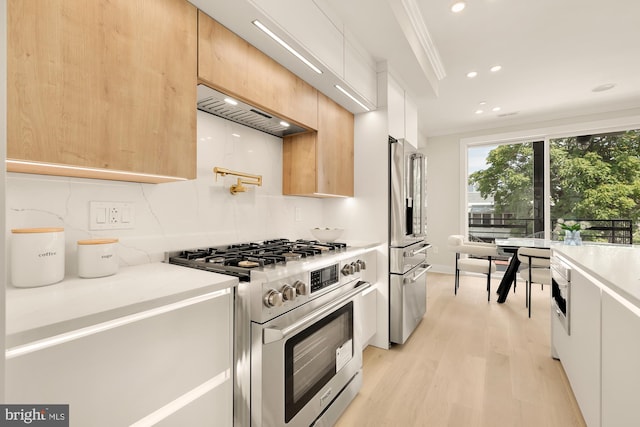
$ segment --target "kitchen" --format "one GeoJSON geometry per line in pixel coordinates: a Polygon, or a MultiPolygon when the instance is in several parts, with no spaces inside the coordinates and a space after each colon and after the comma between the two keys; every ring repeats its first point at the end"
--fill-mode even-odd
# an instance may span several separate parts
{"type": "MultiPolygon", "coordinates": [[[[7,241],[10,229],[54,221],[65,224],[68,242],[67,274],[74,277],[76,269],[73,256],[75,248],[72,242],[92,236],[86,225],[88,214],[87,203],[93,200],[132,202],[135,209],[135,229],[119,230],[121,265],[134,265],[160,261],[165,251],[198,246],[218,241],[227,243],[283,236],[311,238],[310,229],[322,225],[341,226],[346,230],[342,238],[352,241],[385,242],[387,238],[387,198],[378,196],[387,185],[386,173],[387,163],[386,143],[389,134],[403,136],[424,146],[424,135],[418,137],[417,116],[410,94],[406,94],[391,74],[377,75],[374,67],[373,87],[378,89],[377,106],[393,105],[400,108],[381,108],[366,114],[356,114],[354,156],[354,185],[357,197],[344,199],[320,199],[282,196],[282,146],[268,142],[262,134],[248,132],[232,123],[211,119],[199,111],[197,117],[198,153],[197,162],[198,180],[157,185],[9,174],[4,192],[7,241]],[[216,166],[263,175],[263,186],[235,196],[228,193],[228,187],[236,179],[214,177],[211,169],[216,166]],[[240,129],[242,138],[229,136],[240,129]],[[177,205],[186,207],[178,213],[173,207],[177,205]],[[370,146],[382,146],[385,150],[372,150],[370,146]]],[[[451,191],[457,192],[460,180],[457,169],[459,154],[457,146],[460,136],[453,133],[429,138],[425,149],[428,159],[427,175],[428,179],[430,239],[441,252],[429,252],[430,262],[440,265],[443,271],[450,269],[451,257],[446,254],[443,234],[459,228],[457,198],[451,199],[451,191]],[[451,186],[434,185],[443,181],[451,186]],[[437,210],[435,206],[448,206],[437,210]]],[[[573,123],[633,116],[633,111],[616,114],[612,111],[562,123],[573,123]]],[[[378,332],[371,343],[382,348],[388,345],[386,319],[382,318],[376,328],[378,332]]],[[[386,276],[386,247],[378,249],[378,282],[382,283],[386,276]]],[[[230,11],[222,7],[209,15],[221,19],[224,14],[242,14],[241,7],[230,11]]],[[[379,286],[379,302],[384,308],[385,288],[379,286]]],[[[477,131],[463,136],[471,137],[488,133],[477,131]]],[[[520,129],[530,129],[531,125],[520,125],[520,129]]],[[[511,127],[500,132],[518,130],[511,127]]],[[[274,43],[265,38],[261,43],[274,43]]]]}

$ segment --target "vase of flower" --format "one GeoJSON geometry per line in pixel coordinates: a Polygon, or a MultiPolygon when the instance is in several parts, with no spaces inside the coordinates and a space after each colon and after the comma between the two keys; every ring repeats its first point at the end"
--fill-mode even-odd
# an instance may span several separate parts
{"type": "Polygon", "coordinates": [[[588,222],[582,221],[578,222],[570,220],[565,222],[562,218],[559,218],[556,225],[556,230],[565,230],[564,243],[566,245],[582,245],[582,240],[580,234],[581,230],[589,228],[591,226],[588,222]]]}

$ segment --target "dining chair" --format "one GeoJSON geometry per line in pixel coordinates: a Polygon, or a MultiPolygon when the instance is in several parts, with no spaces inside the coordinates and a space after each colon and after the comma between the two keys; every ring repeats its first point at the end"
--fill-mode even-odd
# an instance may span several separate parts
{"type": "Polygon", "coordinates": [[[483,274],[487,275],[487,300],[490,301],[490,286],[491,274],[496,271],[495,259],[498,255],[496,244],[480,242],[470,242],[461,235],[451,235],[448,239],[448,246],[451,251],[455,252],[456,256],[455,261],[455,271],[454,294],[457,295],[457,291],[459,287],[460,275],[460,271],[464,271],[483,274]],[[467,257],[461,257],[461,253],[467,255],[467,257]]]}
{"type": "Polygon", "coordinates": [[[536,248],[522,247],[518,249],[517,256],[521,263],[520,276],[525,282],[526,287],[525,294],[525,303],[528,310],[528,316],[531,317],[531,288],[533,283],[538,283],[542,286],[551,284],[550,259],[550,249],[546,248],[536,248]]]}

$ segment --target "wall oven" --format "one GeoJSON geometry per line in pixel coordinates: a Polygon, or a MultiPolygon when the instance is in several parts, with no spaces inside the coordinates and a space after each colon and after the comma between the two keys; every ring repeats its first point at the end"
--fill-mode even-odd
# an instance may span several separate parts
{"type": "Polygon", "coordinates": [[[557,317],[567,334],[570,335],[571,289],[571,267],[555,255],[551,260],[552,294],[551,304],[552,315],[557,317]]]}

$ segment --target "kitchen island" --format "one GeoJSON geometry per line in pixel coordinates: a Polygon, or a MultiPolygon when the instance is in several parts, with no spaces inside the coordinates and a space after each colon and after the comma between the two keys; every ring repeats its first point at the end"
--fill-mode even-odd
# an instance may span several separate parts
{"type": "MultiPolygon", "coordinates": [[[[632,246],[587,244],[579,246],[552,245],[552,262],[563,262],[570,270],[570,282],[567,301],[568,328],[564,328],[556,311],[552,309],[551,320],[552,353],[561,361],[586,422],[590,426],[616,427],[621,426],[635,426],[640,416],[637,399],[640,394],[640,367],[637,362],[640,358],[640,262],[640,248],[632,246]]],[[[553,292],[557,290],[557,283],[554,275],[553,292]]]]}
{"type": "Polygon", "coordinates": [[[69,404],[70,425],[112,426],[117,425],[149,425],[161,421],[173,425],[205,425],[215,419],[218,424],[232,426],[233,373],[233,313],[234,289],[239,281],[233,277],[162,263],[151,263],[122,269],[114,276],[91,279],[70,278],[54,285],[29,289],[7,288],[6,403],[69,404]]]}

